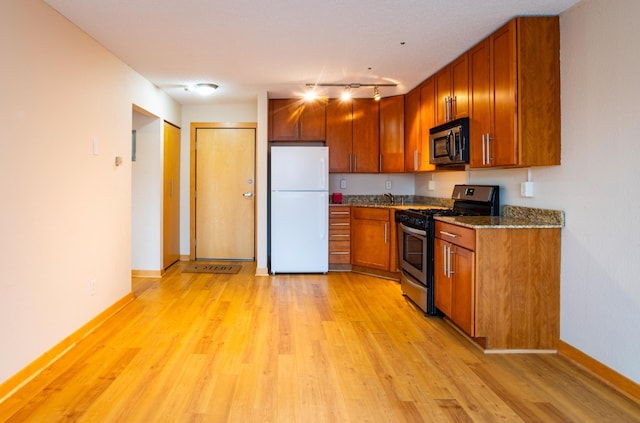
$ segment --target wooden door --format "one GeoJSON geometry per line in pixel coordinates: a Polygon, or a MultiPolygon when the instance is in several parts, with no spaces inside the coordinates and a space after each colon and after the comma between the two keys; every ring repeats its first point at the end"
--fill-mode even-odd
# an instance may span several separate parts
{"type": "Polygon", "coordinates": [[[351,233],[352,263],[355,265],[388,271],[390,267],[390,217],[388,209],[364,208],[356,208],[352,208],[351,233]]]}
{"type": "Polygon", "coordinates": [[[475,261],[474,252],[458,246],[453,246],[451,257],[453,272],[453,302],[451,318],[463,331],[471,336],[475,334],[475,323],[474,302],[475,298],[474,291],[474,265],[475,261]]]}
{"type": "Polygon", "coordinates": [[[195,227],[195,259],[240,259],[251,260],[255,258],[254,239],[255,149],[255,128],[197,128],[196,133],[195,174],[195,227]]]}
{"type": "Polygon", "coordinates": [[[490,50],[489,39],[487,38],[470,50],[468,54],[469,59],[470,77],[470,98],[469,105],[470,127],[469,131],[470,143],[470,167],[480,167],[489,166],[491,162],[487,158],[486,137],[491,131],[490,73],[490,50]]]}
{"type": "Polygon", "coordinates": [[[352,112],[352,103],[349,101],[343,101],[339,99],[330,99],[327,104],[326,109],[326,144],[329,148],[329,172],[346,173],[351,171],[352,143],[353,135],[352,112]]]}
{"type": "Polygon", "coordinates": [[[469,90],[469,70],[468,57],[467,53],[464,53],[451,64],[451,93],[453,100],[451,113],[453,118],[457,119],[463,117],[468,116],[469,90]]]}
{"type": "Polygon", "coordinates": [[[380,107],[380,171],[387,173],[400,173],[404,172],[404,96],[400,95],[381,99],[379,109],[380,107]]]}
{"type": "Polygon", "coordinates": [[[294,141],[298,139],[299,131],[298,125],[300,108],[299,110],[300,99],[271,99],[269,102],[269,140],[282,141],[294,141]]]}
{"type": "Polygon", "coordinates": [[[430,164],[430,149],[429,142],[430,130],[435,124],[435,80],[431,76],[420,85],[420,130],[419,153],[418,162],[420,171],[435,170],[435,165],[430,164]]]}
{"type": "Polygon", "coordinates": [[[306,101],[300,105],[299,132],[299,139],[302,141],[324,141],[326,136],[326,104],[324,100],[318,99],[311,101],[306,101]]]}
{"type": "Polygon", "coordinates": [[[164,137],[163,180],[163,268],[166,269],[174,263],[179,260],[180,256],[180,188],[180,128],[174,126],[168,122],[164,122],[164,137]]]}
{"type": "Polygon", "coordinates": [[[451,244],[438,238],[435,238],[434,243],[434,294],[435,306],[443,313],[448,316],[452,316],[452,297],[453,293],[452,288],[452,281],[447,272],[448,266],[448,255],[447,248],[451,248],[451,244]]]}
{"type": "Polygon", "coordinates": [[[435,74],[435,94],[436,98],[435,111],[435,125],[439,125],[447,122],[449,116],[447,99],[451,96],[451,67],[448,65],[435,74]]]}
{"type": "Polygon", "coordinates": [[[405,172],[414,172],[418,170],[418,146],[420,135],[420,92],[419,88],[415,88],[405,95],[405,172]]]}
{"type": "Polygon", "coordinates": [[[492,165],[497,166],[505,166],[517,164],[516,120],[517,116],[516,79],[516,33],[515,20],[513,20],[490,36],[491,49],[490,55],[491,65],[491,94],[490,98],[493,102],[491,109],[493,113],[492,118],[492,138],[490,142],[491,155],[494,159],[492,165]]]}
{"type": "Polygon", "coordinates": [[[365,173],[379,173],[379,107],[378,102],[372,99],[353,99],[353,159],[352,172],[365,173]]]}

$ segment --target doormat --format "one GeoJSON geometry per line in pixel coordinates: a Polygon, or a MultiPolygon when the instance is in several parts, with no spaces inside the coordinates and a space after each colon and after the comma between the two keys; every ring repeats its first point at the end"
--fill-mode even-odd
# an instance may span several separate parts
{"type": "Polygon", "coordinates": [[[223,264],[192,261],[187,263],[182,270],[183,273],[202,273],[225,274],[233,274],[238,273],[242,266],[238,265],[223,264]]]}

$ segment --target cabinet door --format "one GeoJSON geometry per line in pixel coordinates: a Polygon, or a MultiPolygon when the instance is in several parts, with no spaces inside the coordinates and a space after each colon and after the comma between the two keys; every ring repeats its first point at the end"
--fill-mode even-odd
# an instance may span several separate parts
{"type": "Polygon", "coordinates": [[[353,115],[353,143],[352,172],[365,173],[375,173],[379,172],[379,163],[380,159],[379,154],[379,103],[372,99],[352,99],[353,115]]]}
{"type": "Polygon", "coordinates": [[[415,88],[405,95],[405,144],[404,148],[405,154],[405,172],[414,172],[418,170],[418,145],[420,137],[420,92],[419,88],[415,88]]]}
{"type": "Polygon", "coordinates": [[[447,66],[435,74],[435,95],[436,99],[435,110],[435,125],[439,125],[447,122],[449,115],[448,110],[447,99],[451,97],[451,66],[447,66]]]}
{"type": "Polygon", "coordinates": [[[474,291],[474,252],[458,246],[453,246],[451,252],[451,266],[453,270],[453,278],[452,285],[453,293],[452,298],[453,302],[451,318],[463,331],[471,336],[475,336],[474,291]]]}
{"type": "Polygon", "coordinates": [[[489,143],[491,156],[494,166],[507,166],[517,164],[516,137],[517,100],[516,95],[516,52],[515,48],[516,38],[516,21],[514,19],[490,36],[491,86],[491,94],[490,98],[493,102],[491,107],[492,115],[492,126],[491,139],[489,143]]]}
{"type": "Polygon", "coordinates": [[[352,103],[338,99],[330,99],[327,104],[326,111],[326,144],[329,148],[329,172],[333,172],[346,173],[351,171],[352,145],[353,134],[352,111],[352,103]]]}
{"type": "Polygon", "coordinates": [[[295,99],[271,99],[269,102],[269,139],[275,141],[294,141],[298,139],[298,111],[301,100],[295,99]]]}
{"type": "Polygon", "coordinates": [[[470,126],[469,130],[470,144],[470,167],[482,167],[489,166],[491,162],[487,156],[486,136],[490,133],[491,129],[490,73],[490,52],[489,39],[487,38],[470,50],[468,54],[470,74],[470,95],[469,106],[470,126]]]}
{"type": "Polygon", "coordinates": [[[404,171],[404,96],[399,95],[381,99],[380,104],[380,171],[386,173],[400,173],[404,171]]]}
{"type": "Polygon", "coordinates": [[[448,272],[448,265],[449,255],[448,250],[451,246],[451,244],[438,238],[434,239],[434,294],[435,306],[443,313],[448,316],[452,316],[452,297],[453,293],[452,286],[452,280],[448,272]]]}
{"type": "Polygon", "coordinates": [[[451,94],[453,98],[451,117],[455,119],[468,116],[469,108],[469,66],[467,53],[465,53],[450,64],[451,72],[451,94]]]}
{"type": "Polygon", "coordinates": [[[430,130],[435,124],[435,79],[432,77],[422,83],[420,87],[420,130],[419,153],[418,162],[420,171],[435,170],[435,165],[430,164],[429,151],[430,151],[429,142],[430,130]]]}
{"type": "Polygon", "coordinates": [[[303,141],[324,141],[326,128],[325,102],[321,100],[303,102],[301,106],[299,122],[299,139],[303,141]]]}
{"type": "Polygon", "coordinates": [[[352,232],[351,231],[352,264],[364,267],[388,271],[390,267],[390,242],[391,234],[390,229],[389,210],[384,209],[366,208],[353,208],[351,224],[352,232]]]}

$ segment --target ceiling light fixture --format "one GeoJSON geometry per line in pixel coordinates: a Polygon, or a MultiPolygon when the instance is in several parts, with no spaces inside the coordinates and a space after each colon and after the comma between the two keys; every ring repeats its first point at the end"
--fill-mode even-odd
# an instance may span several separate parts
{"type": "Polygon", "coordinates": [[[341,98],[343,101],[347,101],[351,99],[351,90],[350,86],[345,86],[344,89],[343,94],[342,92],[341,98]]]}
{"type": "Polygon", "coordinates": [[[313,86],[307,86],[307,91],[304,96],[305,100],[310,101],[315,99],[316,98],[316,94],[313,86]]]}
{"type": "Polygon", "coordinates": [[[376,85],[374,88],[373,95],[373,97],[375,101],[379,101],[381,98],[381,97],[378,85],[377,87],[376,85]]]}
{"type": "Polygon", "coordinates": [[[316,87],[344,87],[344,90],[341,96],[342,100],[350,99],[352,94],[351,89],[359,88],[364,87],[371,87],[374,89],[373,94],[373,98],[377,101],[381,100],[381,95],[379,87],[397,87],[397,84],[374,84],[352,83],[341,84],[337,83],[307,83],[306,86],[308,90],[306,94],[305,93],[305,98],[308,99],[309,92],[313,91],[315,97],[315,91],[314,91],[316,87]]]}
{"type": "Polygon", "coordinates": [[[203,96],[207,96],[213,94],[218,87],[218,85],[213,83],[199,83],[194,85],[185,87],[185,91],[194,91],[203,96]]]}

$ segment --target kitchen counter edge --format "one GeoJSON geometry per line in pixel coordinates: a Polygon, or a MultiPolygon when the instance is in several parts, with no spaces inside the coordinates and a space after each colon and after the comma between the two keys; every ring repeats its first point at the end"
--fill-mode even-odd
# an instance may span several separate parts
{"type": "Polygon", "coordinates": [[[465,227],[473,229],[483,229],[487,228],[504,229],[514,228],[531,229],[558,228],[563,228],[562,224],[535,221],[528,219],[510,217],[496,216],[434,216],[434,219],[440,221],[465,227]]]}

